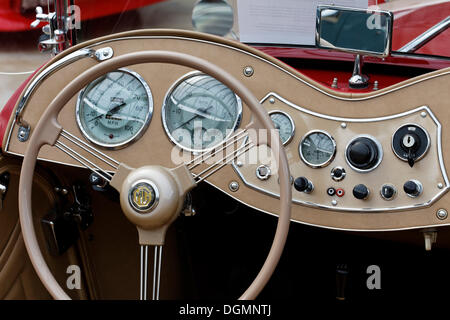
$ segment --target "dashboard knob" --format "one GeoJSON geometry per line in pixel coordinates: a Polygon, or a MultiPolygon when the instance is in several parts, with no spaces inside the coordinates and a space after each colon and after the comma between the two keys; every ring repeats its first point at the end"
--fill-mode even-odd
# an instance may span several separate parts
{"type": "Polygon", "coordinates": [[[370,193],[368,188],[363,184],[357,184],[353,189],[353,194],[355,198],[362,200],[364,200],[368,198],[369,194],[370,193]]]}
{"type": "Polygon", "coordinates": [[[381,188],[380,192],[383,199],[388,201],[393,199],[395,196],[397,192],[396,188],[393,185],[389,184],[384,184],[381,188]]]}
{"type": "Polygon", "coordinates": [[[358,137],[349,144],[347,148],[346,154],[348,162],[355,168],[363,170],[368,170],[373,168],[377,165],[379,158],[379,154],[378,147],[376,142],[370,138],[366,137],[358,137]]]}
{"type": "Polygon", "coordinates": [[[302,192],[309,193],[313,191],[314,189],[314,187],[311,181],[310,181],[305,177],[297,177],[294,181],[294,187],[297,191],[302,192]]]}
{"type": "Polygon", "coordinates": [[[421,194],[423,190],[423,186],[422,185],[419,181],[415,180],[410,180],[406,182],[405,183],[403,187],[404,190],[407,195],[414,198],[417,197],[421,194]]]}

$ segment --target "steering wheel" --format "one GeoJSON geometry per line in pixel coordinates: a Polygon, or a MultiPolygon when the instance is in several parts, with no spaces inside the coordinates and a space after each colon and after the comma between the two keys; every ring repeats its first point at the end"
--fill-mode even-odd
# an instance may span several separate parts
{"type": "MultiPolygon", "coordinates": [[[[285,244],[290,222],[291,194],[290,176],[287,158],[278,135],[268,114],[249,90],[228,72],[205,60],[186,54],[169,51],[143,51],[123,55],[103,62],[85,71],[69,83],[54,99],[45,111],[34,129],[23,159],[19,185],[19,207],[21,227],[25,244],[33,266],[42,282],[54,299],[71,299],[56,281],[44,259],[37,240],[32,220],[32,184],[34,171],[39,151],[44,144],[56,147],[108,181],[120,194],[120,204],[125,215],[137,227],[141,249],[141,299],[146,298],[147,270],[143,270],[143,259],[145,255],[145,268],[147,268],[147,248],[151,245],[160,248],[159,254],[160,258],[166,230],[181,211],[186,193],[196,185],[196,176],[186,164],[170,169],[153,165],[133,168],[117,161],[62,128],[57,119],[61,110],[75,94],[85,87],[90,82],[107,73],[129,65],[148,63],[166,63],[180,65],[198,70],[215,78],[227,86],[239,96],[255,115],[250,127],[257,130],[266,129],[267,133],[257,144],[266,144],[271,147],[278,169],[280,185],[280,212],[276,230],[272,245],[265,262],[254,280],[240,298],[246,300],[256,298],[270,278],[279,260],[285,244]],[[110,166],[112,170],[105,170],[93,162],[101,160],[105,166],[110,166]],[[81,153],[68,146],[69,141],[83,152],[81,153]]],[[[159,292],[159,279],[157,289],[159,292]]]]}

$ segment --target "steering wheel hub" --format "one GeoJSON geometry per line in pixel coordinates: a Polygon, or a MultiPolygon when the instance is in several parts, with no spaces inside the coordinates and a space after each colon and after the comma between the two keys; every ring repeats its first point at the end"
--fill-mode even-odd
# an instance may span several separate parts
{"type": "Polygon", "coordinates": [[[176,176],[169,170],[160,166],[145,166],[130,171],[128,175],[124,180],[122,184],[120,200],[123,211],[129,220],[137,226],[143,229],[149,230],[158,228],[171,222],[176,216],[184,200],[184,195],[180,190],[176,176]]]}
{"type": "Polygon", "coordinates": [[[138,212],[142,214],[146,214],[151,212],[154,207],[156,207],[159,201],[159,192],[157,187],[152,181],[148,180],[140,180],[135,183],[129,191],[128,200],[131,206],[138,212]]]}

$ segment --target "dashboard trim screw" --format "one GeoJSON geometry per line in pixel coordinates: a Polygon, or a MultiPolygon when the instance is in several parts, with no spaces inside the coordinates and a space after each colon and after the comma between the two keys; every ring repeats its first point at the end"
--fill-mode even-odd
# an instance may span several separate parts
{"type": "Polygon", "coordinates": [[[253,67],[249,66],[246,66],[245,68],[244,66],[243,73],[246,77],[250,77],[254,74],[254,70],[253,67]]]}
{"type": "Polygon", "coordinates": [[[436,214],[438,219],[443,220],[444,220],[448,217],[448,213],[447,210],[443,209],[439,209],[436,214]]]}
{"type": "Polygon", "coordinates": [[[235,192],[239,190],[239,183],[235,181],[231,181],[229,185],[229,187],[230,191],[235,192]]]}

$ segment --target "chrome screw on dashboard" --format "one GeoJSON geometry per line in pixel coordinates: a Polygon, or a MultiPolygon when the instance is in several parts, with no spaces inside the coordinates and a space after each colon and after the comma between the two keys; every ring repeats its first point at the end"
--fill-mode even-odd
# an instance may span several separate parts
{"type": "Polygon", "coordinates": [[[254,73],[254,69],[250,66],[246,66],[243,70],[243,74],[247,77],[251,77],[254,73]]]}
{"type": "Polygon", "coordinates": [[[438,218],[438,219],[443,220],[444,220],[448,217],[448,213],[447,210],[443,209],[439,209],[436,214],[438,218]]]}
{"type": "Polygon", "coordinates": [[[237,161],[236,164],[238,167],[242,167],[243,165],[242,161],[237,161]]]}
{"type": "Polygon", "coordinates": [[[271,171],[269,167],[266,165],[259,165],[256,170],[256,174],[257,178],[264,181],[265,180],[269,179],[271,175],[271,171]]]}
{"type": "Polygon", "coordinates": [[[440,189],[443,189],[443,184],[442,183],[438,183],[437,187],[440,189]]]}
{"type": "Polygon", "coordinates": [[[424,112],[420,112],[422,113],[420,114],[422,118],[425,118],[427,115],[427,113],[423,111],[424,112]]]}
{"type": "Polygon", "coordinates": [[[345,129],[347,126],[348,125],[344,122],[342,123],[341,124],[341,128],[345,129]]]}
{"type": "Polygon", "coordinates": [[[230,191],[235,192],[238,190],[239,190],[239,183],[235,181],[231,181],[233,182],[230,182],[229,187],[230,191]]]}
{"type": "Polygon", "coordinates": [[[273,97],[269,99],[269,102],[272,104],[276,103],[275,102],[275,97],[274,99],[273,97]]]}

